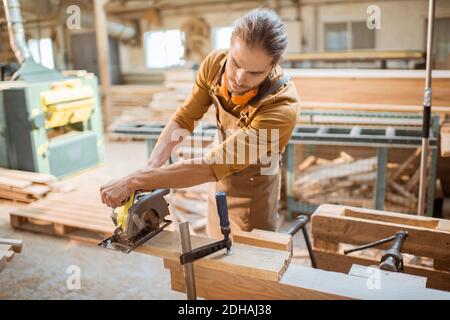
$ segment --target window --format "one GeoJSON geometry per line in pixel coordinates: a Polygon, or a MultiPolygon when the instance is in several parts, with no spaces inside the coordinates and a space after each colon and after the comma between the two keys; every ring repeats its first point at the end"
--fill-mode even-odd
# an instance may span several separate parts
{"type": "Polygon", "coordinates": [[[46,67],[50,69],[54,69],[55,65],[54,66],[54,61],[52,41],[50,38],[46,38],[42,39],[28,39],[28,46],[30,50],[32,56],[35,61],[46,67]]]}
{"type": "Polygon", "coordinates": [[[351,22],[352,45],[352,49],[371,49],[375,48],[375,29],[373,30],[368,29],[366,22],[351,22]]]}
{"type": "Polygon", "coordinates": [[[225,27],[221,28],[215,28],[213,31],[213,48],[214,50],[223,49],[227,49],[231,46],[230,45],[231,36],[233,29],[232,27],[225,27]]]}
{"type": "Polygon", "coordinates": [[[325,51],[334,51],[366,49],[375,49],[375,30],[371,30],[367,28],[366,22],[345,22],[341,23],[327,23],[324,25],[325,35],[325,51]]]}
{"type": "Polygon", "coordinates": [[[348,36],[347,29],[347,23],[326,23],[325,26],[325,50],[330,51],[335,51],[346,50],[348,41],[347,36],[348,36]]]}
{"type": "Polygon", "coordinates": [[[146,65],[149,68],[163,68],[176,65],[180,65],[184,63],[184,34],[178,30],[167,30],[165,31],[160,31],[148,32],[144,34],[144,41],[146,65]]]}
{"type": "Polygon", "coordinates": [[[434,38],[435,38],[433,45],[434,65],[439,69],[450,69],[450,18],[439,18],[435,20],[434,38]]]}

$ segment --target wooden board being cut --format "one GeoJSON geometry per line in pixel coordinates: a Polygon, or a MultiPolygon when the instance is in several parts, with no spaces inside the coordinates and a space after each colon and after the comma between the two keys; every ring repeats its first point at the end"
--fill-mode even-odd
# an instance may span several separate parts
{"type": "MultiPolygon", "coordinates": [[[[234,274],[242,275],[247,277],[274,281],[278,281],[281,277],[289,264],[291,257],[291,253],[287,251],[275,250],[266,248],[256,247],[238,243],[234,243],[232,247],[233,255],[224,255],[224,250],[222,250],[202,259],[195,261],[193,265],[234,274]]],[[[153,238],[144,245],[138,248],[137,252],[158,256],[169,260],[178,261],[181,254],[181,249],[180,240],[178,232],[163,231],[153,238]]],[[[191,239],[192,249],[217,241],[206,237],[192,236],[191,239]]]]}

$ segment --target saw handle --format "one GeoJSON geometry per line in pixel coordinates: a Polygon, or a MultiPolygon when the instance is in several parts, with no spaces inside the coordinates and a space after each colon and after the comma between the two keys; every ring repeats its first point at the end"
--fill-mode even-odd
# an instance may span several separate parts
{"type": "Polygon", "coordinates": [[[230,223],[228,217],[228,209],[226,199],[226,193],[224,192],[216,192],[215,196],[216,200],[217,209],[220,221],[220,226],[221,228],[225,228],[230,227],[230,223]]]}

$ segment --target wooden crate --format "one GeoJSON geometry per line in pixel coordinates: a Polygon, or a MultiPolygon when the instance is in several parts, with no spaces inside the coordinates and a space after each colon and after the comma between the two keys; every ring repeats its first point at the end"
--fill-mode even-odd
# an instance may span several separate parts
{"type": "Polygon", "coordinates": [[[312,236],[314,240],[313,248],[319,268],[327,270],[348,273],[353,264],[368,265],[376,265],[380,263],[381,253],[379,249],[385,250],[391,247],[392,242],[378,246],[377,249],[370,249],[345,255],[343,253],[344,248],[362,245],[394,235],[398,230],[406,230],[409,234],[405,241],[402,250],[404,254],[404,271],[409,274],[428,277],[427,287],[450,291],[450,220],[416,216],[405,214],[344,206],[325,204],[320,206],[312,216],[312,236]]]}

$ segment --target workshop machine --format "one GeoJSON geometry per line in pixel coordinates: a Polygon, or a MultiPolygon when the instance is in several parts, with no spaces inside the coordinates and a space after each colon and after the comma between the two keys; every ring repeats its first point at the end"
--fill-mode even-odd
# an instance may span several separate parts
{"type": "Polygon", "coordinates": [[[26,44],[19,5],[18,1],[4,0],[4,4],[10,39],[11,46],[21,66],[14,75],[12,81],[0,81],[0,167],[36,172],[53,174],[58,177],[65,176],[95,165],[103,161],[103,128],[97,79],[93,74],[79,72],[72,76],[65,76],[59,71],[48,69],[34,61],[26,44]]]}

